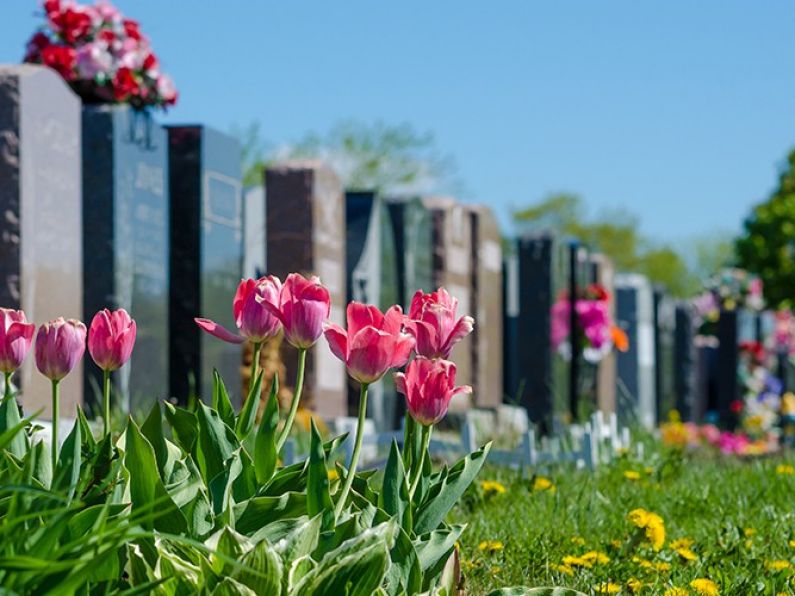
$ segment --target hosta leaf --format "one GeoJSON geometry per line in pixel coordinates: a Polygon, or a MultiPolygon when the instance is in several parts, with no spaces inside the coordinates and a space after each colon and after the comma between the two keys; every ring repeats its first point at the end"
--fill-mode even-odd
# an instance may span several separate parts
{"type": "Polygon", "coordinates": [[[263,375],[265,371],[260,371],[257,376],[248,393],[247,397],[236,423],[235,432],[239,440],[242,441],[247,437],[253,428],[260,399],[263,375]]]}
{"type": "Polygon", "coordinates": [[[284,573],[282,560],[273,547],[267,540],[261,540],[254,548],[243,556],[240,562],[244,569],[237,569],[233,576],[236,580],[252,589],[257,594],[279,594],[284,573]]]}
{"type": "Polygon", "coordinates": [[[165,415],[173,432],[173,438],[186,453],[193,454],[198,436],[198,422],[196,414],[186,409],[174,406],[168,402],[164,402],[165,408],[165,415]]]}
{"type": "Polygon", "coordinates": [[[396,595],[402,592],[409,594],[415,594],[421,592],[422,580],[422,572],[419,563],[419,559],[409,536],[403,529],[399,527],[396,537],[395,544],[390,553],[391,564],[387,573],[386,592],[390,595],[396,595]]]}
{"type": "Polygon", "coordinates": [[[417,553],[422,571],[425,572],[434,566],[438,566],[440,571],[460,536],[466,527],[462,525],[456,525],[449,529],[437,530],[421,536],[414,542],[414,546],[417,553]]]}
{"type": "Polygon", "coordinates": [[[239,446],[232,430],[224,424],[217,412],[200,402],[196,413],[197,417],[199,430],[196,449],[196,459],[205,482],[209,482],[224,470],[227,461],[239,446]]]}
{"type": "Polygon", "coordinates": [[[248,538],[240,534],[229,527],[225,526],[206,540],[205,544],[214,551],[210,554],[210,562],[213,572],[220,576],[232,574],[235,568],[229,560],[236,561],[242,557],[244,553],[248,552],[252,546],[248,538]]]}
{"type": "Polygon", "coordinates": [[[491,443],[487,443],[484,447],[460,460],[441,481],[430,487],[424,502],[418,508],[414,520],[414,531],[419,535],[435,530],[444,520],[448,513],[457,502],[477,475],[486,459],[490,450],[491,443]]]}
{"type": "Polygon", "coordinates": [[[313,420],[310,428],[311,438],[309,461],[307,491],[307,512],[310,518],[322,513],[323,521],[322,525],[325,530],[333,525],[334,505],[330,495],[328,473],[322,440],[313,420]]]}
{"type": "Polygon", "coordinates": [[[221,518],[222,523],[229,524],[234,524],[234,520],[232,517],[234,502],[232,498],[232,489],[233,483],[242,470],[242,463],[240,457],[240,450],[237,450],[228,461],[224,469],[216,476],[211,480],[208,487],[212,501],[214,515],[221,518]]]}
{"type": "Polygon", "coordinates": [[[403,461],[397,442],[393,440],[385,470],[382,488],[377,505],[391,516],[395,516],[406,529],[410,531],[410,515],[408,488],[403,461]],[[405,515],[408,509],[409,515],[405,515]]]}
{"type": "Polygon", "coordinates": [[[307,498],[305,494],[296,492],[288,492],[278,496],[254,497],[243,503],[235,505],[235,510],[236,530],[246,535],[251,534],[260,529],[264,524],[274,522],[278,520],[298,517],[307,513],[307,498]]]}
{"type": "Polygon", "coordinates": [[[294,560],[308,555],[314,551],[318,543],[322,518],[320,514],[310,519],[303,517],[303,521],[300,525],[293,527],[291,531],[275,543],[275,550],[281,556],[283,561],[288,564],[294,560]]]}
{"type": "Polygon", "coordinates": [[[162,418],[159,401],[155,401],[146,420],[141,427],[141,432],[152,445],[155,455],[158,468],[161,478],[165,482],[168,475],[166,472],[166,465],[168,458],[168,453],[163,431],[162,422],[162,418]]]}
{"type": "Polygon", "coordinates": [[[257,593],[243,584],[229,577],[227,577],[220,581],[211,592],[212,596],[257,596],[257,593]]]}
{"type": "Polygon", "coordinates": [[[261,485],[266,484],[272,477],[276,467],[278,456],[276,445],[276,434],[279,421],[278,385],[278,375],[275,374],[266,405],[256,436],[254,454],[254,460],[257,482],[261,485]]]}
{"type": "Polygon", "coordinates": [[[235,413],[226,388],[224,383],[220,375],[216,369],[213,370],[212,407],[217,411],[222,421],[232,429],[235,425],[235,413]]]}
{"type": "Polygon", "coordinates": [[[489,592],[487,596],[586,596],[583,592],[567,588],[557,587],[538,587],[534,588],[520,587],[506,587],[489,592]]]}
{"type": "Polygon", "coordinates": [[[295,593],[295,589],[305,575],[317,566],[317,564],[309,555],[295,560],[290,564],[287,579],[286,593],[291,595],[295,593]]]}

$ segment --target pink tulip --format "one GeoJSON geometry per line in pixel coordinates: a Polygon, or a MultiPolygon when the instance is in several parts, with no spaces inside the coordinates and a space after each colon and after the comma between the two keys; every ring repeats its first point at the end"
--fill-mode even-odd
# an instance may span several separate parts
{"type": "Polygon", "coordinates": [[[427,426],[437,423],[446,415],[451,399],[458,394],[471,394],[472,388],[468,386],[455,387],[456,365],[450,361],[439,359],[430,359],[420,356],[412,361],[408,366],[405,373],[398,373],[394,375],[397,391],[406,397],[409,412],[418,423],[427,426]]]}
{"type": "Polygon", "coordinates": [[[103,309],[95,315],[91,323],[88,334],[88,349],[92,358],[99,368],[105,371],[113,371],[122,367],[130,358],[136,338],[136,323],[123,308],[112,312],[107,309],[103,309]]]}
{"type": "Polygon", "coordinates": [[[35,330],[35,325],[27,322],[24,311],[4,308],[0,308],[0,372],[11,373],[20,367],[30,348],[35,330]]]}
{"type": "Polygon", "coordinates": [[[264,303],[278,304],[282,286],[281,282],[277,276],[267,276],[257,280],[251,279],[242,280],[238,287],[233,303],[233,311],[236,326],[241,331],[239,336],[211,320],[197,317],[194,321],[205,331],[222,340],[231,343],[242,343],[248,340],[258,343],[263,342],[275,336],[281,328],[281,324],[278,318],[274,316],[264,303]]]}
{"type": "Polygon", "coordinates": [[[326,324],[324,331],[325,336],[333,353],[346,364],[350,376],[361,383],[369,384],[378,380],[391,368],[400,367],[406,364],[416,341],[410,334],[404,331],[407,321],[400,306],[392,306],[383,315],[376,306],[353,302],[347,306],[347,332],[336,324],[326,324]]]}
{"type": "Polygon", "coordinates": [[[286,341],[297,348],[305,349],[313,346],[323,332],[323,325],[330,313],[330,296],[328,290],[320,284],[319,277],[313,276],[308,279],[297,273],[290,273],[285,281],[278,302],[273,303],[262,298],[257,298],[281,323],[284,329],[284,336],[286,341]]]}
{"type": "Polygon", "coordinates": [[[419,355],[431,358],[448,358],[454,345],[473,331],[474,320],[471,316],[466,316],[456,319],[458,300],[454,298],[442,287],[436,291],[426,295],[422,290],[418,290],[412,299],[409,312],[411,326],[416,338],[416,350],[419,355]]]}
{"type": "Polygon", "coordinates": [[[598,349],[611,340],[611,324],[606,301],[581,299],[577,301],[575,306],[578,317],[578,323],[588,341],[593,348],[598,349]]]}
{"type": "Polygon", "coordinates": [[[86,326],[81,322],[74,319],[65,320],[61,317],[40,326],[36,337],[35,354],[37,368],[44,375],[54,381],[59,381],[71,371],[82,357],[85,351],[86,333],[86,326]]]}

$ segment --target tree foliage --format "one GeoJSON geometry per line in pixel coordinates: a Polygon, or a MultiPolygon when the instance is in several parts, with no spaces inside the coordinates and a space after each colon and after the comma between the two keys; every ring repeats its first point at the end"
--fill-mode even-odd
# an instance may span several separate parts
{"type": "Polygon", "coordinates": [[[785,165],[780,174],[778,186],[767,200],[756,205],[744,223],[744,232],[736,239],[735,246],[738,265],[758,275],[763,281],[766,301],[772,306],[791,304],[795,295],[795,149],[789,154],[785,165]]]}

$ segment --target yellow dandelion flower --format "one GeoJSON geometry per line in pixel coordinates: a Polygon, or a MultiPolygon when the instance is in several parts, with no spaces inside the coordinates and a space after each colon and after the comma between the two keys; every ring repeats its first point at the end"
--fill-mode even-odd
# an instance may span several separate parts
{"type": "Polygon", "coordinates": [[[497,566],[493,567],[492,567],[490,571],[492,575],[496,575],[500,573],[501,571],[501,567],[497,566]]]}
{"type": "Polygon", "coordinates": [[[589,568],[593,567],[593,561],[584,558],[579,556],[573,555],[563,556],[562,564],[571,567],[580,567],[589,568]]]}
{"type": "Polygon", "coordinates": [[[636,471],[632,470],[628,470],[623,473],[623,474],[625,478],[632,481],[636,481],[640,479],[641,477],[640,473],[636,471]]]}
{"type": "Polygon", "coordinates": [[[699,596],[719,596],[719,590],[717,584],[711,580],[704,578],[697,578],[690,582],[690,587],[694,589],[699,596]]]}
{"type": "Polygon", "coordinates": [[[747,539],[744,544],[745,548],[749,549],[752,548],[753,544],[752,540],[751,539],[747,539]]]}
{"type": "Polygon", "coordinates": [[[791,475],[795,474],[795,469],[792,465],[784,464],[779,464],[776,468],[776,473],[782,475],[791,475]]]}
{"type": "Polygon", "coordinates": [[[553,567],[559,572],[570,576],[574,576],[574,569],[569,565],[565,564],[555,565],[553,563],[553,567]]]}
{"type": "Polygon", "coordinates": [[[615,548],[621,548],[622,544],[623,543],[619,540],[616,539],[612,540],[611,539],[610,544],[615,548]]]}
{"type": "Polygon", "coordinates": [[[680,557],[688,561],[693,561],[698,560],[698,555],[689,548],[677,548],[679,549],[674,549],[680,557]]]}
{"type": "Polygon", "coordinates": [[[491,540],[487,540],[479,543],[478,548],[481,551],[492,553],[503,550],[504,546],[501,541],[491,540]]]}
{"type": "Polygon", "coordinates": [[[653,566],[655,570],[661,572],[665,572],[670,571],[671,567],[671,564],[667,562],[656,562],[653,566]]]}
{"type": "Polygon", "coordinates": [[[681,548],[690,548],[694,544],[694,540],[687,538],[679,538],[674,540],[669,543],[670,548],[674,550],[681,548]]]}
{"type": "Polygon", "coordinates": [[[747,537],[751,537],[756,534],[756,530],[753,528],[744,528],[744,535],[747,537]]]}
{"type": "Polygon", "coordinates": [[[655,551],[660,551],[665,542],[665,529],[663,519],[658,515],[653,513],[649,513],[647,519],[645,530],[646,537],[649,541],[655,551]]]}
{"type": "Polygon", "coordinates": [[[788,545],[793,548],[795,548],[795,539],[792,539],[788,541],[788,545]]]}
{"type": "Polygon", "coordinates": [[[664,596],[690,596],[688,591],[686,588],[676,587],[671,587],[664,592],[664,596]]]}
{"type": "Polygon", "coordinates": [[[540,477],[536,477],[533,483],[532,490],[538,492],[543,491],[547,491],[551,493],[554,493],[556,489],[555,485],[547,478],[538,476],[540,477]]]}
{"type": "Polygon", "coordinates": [[[585,545],[585,539],[579,536],[574,536],[571,538],[571,542],[575,544],[580,546],[585,545]]]}
{"type": "Polygon", "coordinates": [[[580,556],[584,560],[602,564],[609,563],[610,559],[605,553],[598,551],[590,551],[580,556]]]}
{"type": "Polygon", "coordinates": [[[641,581],[636,578],[630,578],[627,582],[627,586],[630,591],[634,593],[637,593],[641,591],[644,585],[641,581]]]}
{"type": "Polygon", "coordinates": [[[645,559],[635,556],[633,556],[632,561],[633,562],[639,565],[644,568],[649,569],[653,567],[653,564],[649,561],[645,559]]]}
{"type": "Polygon", "coordinates": [[[630,511],[627,517],[629,521],[639,528],[645,528],[647,521],[649,513],[645,510],[640,508],[630,511]]]}
{"type": "Polygon", "coordinates": [[[766,563],[767,568],[774,571],[781,571],[786,569],[790,569],[792,566],[790,562],[786,560],[773,560],[766,563]]]}
{"type": "Polygon", "coordinates": [[[595,586],[594,587],[594,592],[602,594],[616,594],[621,591],[621,587],[619,585],[609,582],[604,582],[595,586]]]}
{"type": "Polygon", "coordinates": [[[506,487],[502,484],[496,481],[490,480],[481,481],[481,487],[485,493],[505,494],[507,491],[506,487]]]}

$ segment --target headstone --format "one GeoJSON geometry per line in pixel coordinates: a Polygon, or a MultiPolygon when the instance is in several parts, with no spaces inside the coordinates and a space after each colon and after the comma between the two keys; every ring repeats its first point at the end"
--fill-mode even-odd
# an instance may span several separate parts
{"type": "Polygon", "coordinates": [[[193,319],[198,316],[209,318],[231,329],[236,328],[231,306],[233,297],[242,277],[243,257],[243,208],[241,186],[241,149],[238,141],[232,137],[204,126],[169,126],[168,130],[171,207],[171,288],[170,311],[172,333],[170,347],[171,392],[182,404],[195,395],[207,401],[211,398],[213,369],[217,369],[224,380],[234,405],[241,405],[241,346],[220,341],[199,330],[193,319]]]}
{"type": "MultiPolygon", "coordinates": [[[[0,306],[24,310],[29,320],[38,324],[59,317],[83,319],[83,271],[80,101],[55,72],[42,66],[0,66],[0,231],[0,306]]],[[[32,351],[24,363],[19,379],[23,406],[28,414],[43,408],[46,419],[51,416],[50,382],[37,372],[32,351]]],[[[64,418],[74,417],[76,405],[83,402],[82,362],[61,384],[61,413],[64,418]]]]}
{"type": "Polygon", "coordinates": [[[676,408],[683,421],[696,421],[697,406],[696,379],[696,350],[694,342],[694,326],[692,308],[686,303],[678,303],[675,308],[674,355],[674,391],[676,398],[676,408]]]}
{"type": "Polygon", "coordinates": [[[472,295],[472,314],[476,321],[470,342],[472,357],[472,381],[474,402],[479,407],[496,407],[502,404],[504,395],[502,379],[503,353],[502,305],[503,301],[502,258],[502,239],[498,222],[491,209],[484,205],[468,206],[471,221],[472,295]]]}
{"type": "MultiPolygon", "coordinates": [[[[120,399],[114,404],[127,411],[145,411],[153,401],[168,397],[169,285],[169,235],[168,142],[165,130],[153,121],[148,113],[136,111],[126,106],[85,106],[82,116],[84,257],[84,310],[87,321],[102,308],[125,308],[137,322],[136,345],[129,365],[113,376],[120,399]]],[[[85,396],[93,404],[101,403],[101,371],[92,364],[86,364],[85,396]]]]}
{"type": "Polygon", "coordinates": [[[244,210],[244,256],[243,277],[257,279],[266,274],[266,236],[265,213],[265,193],[263,185],[246,187],[243,192],[244,210]]]}
{"type": "MultiPolygon", "coordinates": [[[[295,161],[267,168],[265,176],[268,273],[276,275],[283,279],[291,272],[317,275],[331,293],[331,321],[344,327],[346,306],[345,261],[346,244],[344,196],[338,176],[318,161],[295,161]]],[[[347,383],[344,365],[334,356],[322,338],[308,356],[304,397],[319,415],[328,418],[347,415],[347,383]]],[[[294,385],[296,352],[286,345],[283,356],[289,374],[288,385],[294,385]]]]}
{"type": "Polygon", "coordinates": [[[570,356],[563,347],[559,349],[552,344],[552,309],[557,300],[568,300],[569,268],[569,246],[549,234],[542,233],[519,237],[505,263],[505,321],[504,325],[505,387],[508,402],[522,405],[527,411],[531,421],[539,425],[542,433],[548,433],[567,417],[569,409],[569,377],[570,356]]]}
{"type": "MultiPolygon", "coordinates": [[[[598,363],[596,383],[596,402],[599,411],[611,413],[616,411],[616,351],[612,350],[598,363]]],[[[609,296],[608,304],[610,315],[614,322],[616,318],[616,312],[614,278],[615,273],[613,263],[603,254],[594,254],[590,256],[593,267],[593,282],[599,284],[605,289],[609,296]]]]}
{"type": "MultiPolygon", "coordinates": [[[[347,300],[376,305],[382,311],[399,302],[398,291],[396,254],[393,232],[383,201],[373,192],[346,192],[346,276],[347,300]]],[[[397,429],[398,403],[403,397],[397,395],[391,375],[387,375],[380,381],[370,386],[368,414],[379,431],[397,429]]],[[[348,405],[351,412],[358,411],[359,391],[358,383],[348,380],[348,405]]]]}
{"type": "Polygon", "coordinates": [[[656,287],[653,292],[654,306],[653,316],[654,330],[655,392],[656,416],[657,420],[665,420],[670,412],[676,408],[675,377],[675,304],[662,288],[656,287]]]}
{"type": "Polygon", "coordinates": [[[737,416],[732,410],[732,402],[740,398],[738,379],[739,356],[738,347],[742,330],[750,335],[750,328],[746,325],[740,326],[741,321],[748,321],[747,312],[741,309],[727,310],[722,308],[717,326],[717,334],[718,344],[716,362],[716,409],[721,423],[731,428],[737,423],[737,416]]]}
{"type": "MultiPolygon", "coordinates": [[[[581,416],[585,418],[591,413],[587,409],[595,409],[595,395],[587,395],[583,390],[586,386],[594,386],[596,378],[596,369],[591,363],[587,363],[583,356],[582,344],[578,341],[570,341],[571,351],[571,357],[569,371],[569,414],[573,422],[580,421],[581,416]]],[[[587,250],[576,241],[571,240],[568,247],[569,265],[569,273],[568,296],[577,298],[583,294],[586,288],[591,282],[592,273],[587,250]]],[[[574,330],[579,328],[576,309],[572,308],[570,312],[569,329],[574,330]]]]}
{"type": "MultiPolygon", "coordinates": [[[[453,296],[458,299],[458,315],[472,314],[472,298],[471,221],[465,207],[449,197],[426,197],[422,201],[432,214],[433,244],[433,289],[444,287],[453,296]]],[[[451,358],[456,364],[457,370],[456,382],[459,386],[472,384],[472,345],[473,338],[469,335],[453,347],[451,358]]],[[[460,394],[453,399],[450,405],[451,410],[460,411],[468,409],[471,405],[471,396],[460,394]]]]}
{"type": "Polygon", "coordinates": [[[395,243],[398,274],[397,287],[399,302],[407,313],[414,293],[419,289],[429,292],[434,290],[433,267],[433,224],[431,214],[419,198],[390,197],[385,200],[395,243]]]}
{"type": "Polygon", "coordinates": [[[652,429],[656,423],[656,409],[654,389],[655,369],[654,352],[653,291],[648,279],[639,274],[621,274],[616,276],[617,323],[627,334],[629,342],[629,351],[617,355],[618,384],[617,389],[619,419],[624,424],[636,421],[646,428],[652,429]]]}

